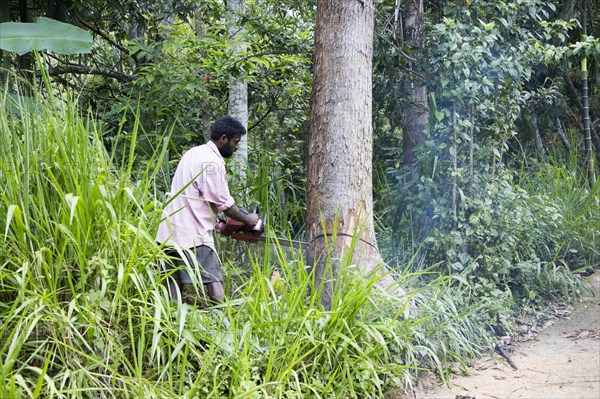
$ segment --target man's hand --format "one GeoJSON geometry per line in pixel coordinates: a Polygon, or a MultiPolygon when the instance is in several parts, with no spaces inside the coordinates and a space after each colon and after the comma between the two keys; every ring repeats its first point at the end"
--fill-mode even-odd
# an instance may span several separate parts
{"type": "Polygon", "coordinates": [[[251,228],[256,226],[260,219],[258,214],[254,213],[250,214],[241,210],[237,205],[234,205],[223,212],[225,215],[231,218],[245,223],[251,228]]]}
{"type": "Polygon", "coordinates": [[[260,219],[260,218],[257,213],[253,213],[248,215],[247,216],[248,219],[247,222],[250,227],[255,227],[259,221],[260,219]]]}

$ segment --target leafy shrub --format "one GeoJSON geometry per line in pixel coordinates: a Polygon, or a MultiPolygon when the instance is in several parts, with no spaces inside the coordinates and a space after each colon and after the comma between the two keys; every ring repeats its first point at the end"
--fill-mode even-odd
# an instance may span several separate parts
{"type": "MultiPolygon", "coordinates": [[[[486,323],[508,328],[506,314],[525,305],[536,304],[549,297],[573,294],[576,283],[570,273],[574,251],[586,252],[586,258],[595,252],[582,244],[594,236],[593,229],[579,224],[597,210],[597,195],[583,195],[575,216],[569,216],[576,202],[567,204],[551,192],[554,184],[571,183],[559,179],[536,191],[514,182],[514,174],[506,165],[509,143],[517,134],[517,122],[531,105],[532,98],[544,96],[554,99],[556,92],[532,85],[536,69],[551,66],[567,48],[562,44],[571,25],[563,20],[545,24],[543,15],[555,10],[555,6],[536,0],[521,0],[511,6],[504,2],[470,2],[464,7],[450,5],[442,10],[445,18],[426,21],[427,36],[426,51],[432,69],[427,76],[429,124],[425,129],[426,141],[414,150],[418,161],[413,165],[395,166],[385,171],[391,182],[379,204],[385,215],[379,225],[381,242],[390,245],[383,250],[389,260],[405,264],[413,257],[412,266],[421,271],[433,264],[432,270],[454,278],[453,282],[469,287],[469,304],[488,303],[486,323]],[[558,35],[561,40],[548,42],[553,35],[558,35]]],[[[541,167],[540,173],[550,172],[541,167]]]]}
{"type": "MultiPolygon", "coordinates": [[[[405,240],[409,251],[404,257],[413,256],[415,270],[422,270],[428,265],[437,265],[430,269],[456,278],[455,282],[469,287],[469,294],[464,303],[470,306],[486,303],[485,323],[497,331],[511,330],[508,314],[531,305],[539,305],[544,299],[575,295],[578,291],[578,282],[571,275],[570,267],[578,268],[572,258],[581,255],[572,248],[595,233],[585,234],[588,228],[577,224],[569,227],[567,220],[572,219],[573,203],[565,204],[545,189],[529,192],[523,188],[524,181],[520,178],[521,186],[514,184],[508,171],[501,169],[493,179],[480,179],[478,185],[469,190],[457,190],[456,214],[452,207],[452,199],[447,195],[453,187],[424,177],[413,182],[412,192],[403,191],[388,203],[399,208],[387,208],[392,220],[398,220],[395,240],[405,240]],[[412,233],[413,220],[426,220],[423,230],[425,237],[419,242],[418,234],[412,233]],[[427,218],[411,218],[410,214],[431,216],[427,218]]],[[[595,200],[582,196],[580,212],[592,216],[595,200]]],[[[594,254],[595,245],[587,245],[586,257],[594,254]]],[[[585,218],[578,213],[577,219],[583,224],[594,220],[585,218]]],[[[392,230],[382,230],[384,235],[392,230]]]]}

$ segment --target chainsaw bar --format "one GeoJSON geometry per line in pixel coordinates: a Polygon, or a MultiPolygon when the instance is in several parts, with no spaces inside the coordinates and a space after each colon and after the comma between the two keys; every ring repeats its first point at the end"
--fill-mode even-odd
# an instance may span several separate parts
{"type": "MultiPolygon", "coordinates": [[[[265,223],[263,219],[260,219],[257,225],[249,229],[247,225],[243,222],[235,220],[231,218],[219,218],[216,227],[216,231],[221,234],[236,240],[250,242],[267,242],[271,244],[280,245],[293,248],[305,250],[308,248],[308,243],[306,242],[274,237],[270,237],[263,235],[265,223]]],[[[240,209],[246,213],[248,212],[240,208],[240,209]]],[[[258,210],[255,207],[255,212],[258,210]]]]}
{"type": "Polygon", "coordinates": [[[300,249],[307,250],[309,243],[307,242],[273,237],[261,236],[263,235],[257,237],[257,241],[270,243],[270,244],[286,246],[287,247],[300,249]]]}
{"type": "Polygon", "coordinates": [[[236,240],[250,242],[265,242],[274,245],[279,245],[292,248],[298,248],[304,250],[308,249],[308,242],[286,239],[275,237],[270,237],[262,235],[256,235],[246,232],[234,232],[227,235],[230,236],[229,237],[236,240]]]}

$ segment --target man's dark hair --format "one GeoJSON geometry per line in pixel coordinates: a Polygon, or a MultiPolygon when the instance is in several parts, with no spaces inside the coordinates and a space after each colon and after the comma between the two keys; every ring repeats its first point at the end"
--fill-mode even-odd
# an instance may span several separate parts
{"type": "Polygon", "coordinates": [[[246,134],[246,130],[244,126],[236,119],[230,116],[224,116],[218,120],[212,125],[211,130],[211,139],[217,141],[224,133],[228,139],[232,139],[236,136],[242,136],[246,134]]]}

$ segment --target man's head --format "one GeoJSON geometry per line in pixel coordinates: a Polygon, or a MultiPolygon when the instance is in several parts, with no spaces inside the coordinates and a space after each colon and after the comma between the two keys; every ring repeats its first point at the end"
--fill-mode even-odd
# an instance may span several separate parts
{"type": "Polygon", "coordinates": [[[231,116],[225,116],[216,121],[211,128],[211,139],[215,144],[219,150],[220,154],[225,158],[230,158],[237,149],[242,136],[246,134],[246,130],[240,122],[231,116]]]}

